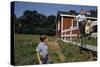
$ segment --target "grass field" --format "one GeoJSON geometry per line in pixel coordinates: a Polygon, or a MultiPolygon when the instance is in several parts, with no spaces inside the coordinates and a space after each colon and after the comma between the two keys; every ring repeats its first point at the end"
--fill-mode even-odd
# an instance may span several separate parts
{"type": "MultiPolygon", "coordinates": [[[[83,43],[95,46],[97,46],[97,39],[96,38],[92,38],[90,39],[83,39],[83,43]]],[[[72,38],[72,41],[79,42],[80,42],[80,39],[78,38],[72,38]]]]}
{"type": "MultiPolygon", "coordinates": [[[[15,59],[15,65],[31,65],[38,64],[38,61],[35,49],[36,49],[37,44],[38,46],[39,40],[39,35],[24,34],[15,34],[15,48],[14,46],[15,53],[14,51],[15,59]]],[[[50,62],[53,63],[71,62],[82,61],[88,61],[92,59],[92,57],[90,57],[90,54],[84,51],[84,53],[82,54],[79,53],[79,47],[65,43],[59,40],[60,41],[57,41],[59,47],[58,51],[56,50],[52,50],[52,48],[49,48],[49,52],[50,58],[51,59],[50,62]],[[61,54],[63,54],[64,58],[65,57],[63,61],[61,59],[59,56],[61,54]]],[[[49,41],[50,42],[55,42],[55,38],[51,36],[48,37],[49,41]]],[[[56,48],[55,44],[53,48],[56,48]]]]}
{"type": "MultiPolygon", "coordinates": [[[[35,49],[36,49],[37,44],[38,46],[39,40],[39,35],[34,35],[28,34],[30,35],[26,34],[15,34],[15,49],[14,47],[15,51],[14,53],[15,57],[15,65],[25,65],[38,64],[38,61],[35,49]]],[[[53,37],[49,37],[49,41],[54,41],[54,38],[53,37]]],[[[56,53],[50,53],[55,56],[53,57],[58,57],[56,55],[56,53]]],[[[52,58],[52,60],[53,59],[55,58],[52,58]]],[[[51,51],[52,51],[52,50],[51,49],[51,51]]],[[[55,59],[55,60],[56,60],[57,59],[55,59]]]]}
{"type": "MultiPolygon", "coordinates": [[[[83,38],[82,41],[84,44],[93,45],[93,46],[97,46],[97,38],[93,38],[89,39],[83,38]]],[[[72,38],[72,41],[80,43],[80,38],[72,38]]],[[[70,41],[70,38],[66,38],[66,40],[70,41]]]]}
{"type": "Polygon", "coordinates": [[[67,44],[61,41],[59,41],[59,44],[61,48],[63,55],[64,53],[65,58],[65,62],[78,62],[87,61],[91,61],[93,57],[89,55],[92,53],[87,53],[91,51],[83,51],[82,55],[80,52],[80,48],[76,46],[71,44],[67,44]],[[63,45],[62,46],[62,44],[63,44],[63,45]]]}

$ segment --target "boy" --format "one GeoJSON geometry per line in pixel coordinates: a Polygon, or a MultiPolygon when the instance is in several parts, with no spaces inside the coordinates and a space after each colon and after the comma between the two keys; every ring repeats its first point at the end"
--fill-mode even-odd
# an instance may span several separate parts
{"type": "Polygon", "coordinates": [[[40,64],[47,64],[48,62],[48,47],[46,43],[48,40],[47,35],[41,35],[40,37],[40,41],[41,41],[38,45],[36,49],[38,58],[40,64]]]}
{"type": "Polygon", "coordinates": [[[82,53],[82,51],[84,44],[83,46],[83,41],[82,40],[84,36],[85,38],[85,25],[87,20],[86,19],[85,14],[84,16],[85,12],[82,8],[80,11],[80,14],[74,19],[78,21],[78,25],[80,32],[80,38],[81,44],[80,49],[80,53],[82,53]]]}
{"type": "Polygon", "coordinates": [[[80,32],[80,38],[82,38],[85,32],[85,26],[86,18],[84,14],[85,14],[85,12],[82,8],[80,11],[80,14],[75,18],[78,22],[78,24],[80,32]]]}

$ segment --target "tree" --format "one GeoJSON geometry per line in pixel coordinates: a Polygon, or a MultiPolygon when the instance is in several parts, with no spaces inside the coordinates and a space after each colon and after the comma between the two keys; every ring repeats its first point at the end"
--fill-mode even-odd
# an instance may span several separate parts
{"type": "Polygon", "coordinates": [[[57,18],[53,15],[49,16],[44,16],[46,15],[36,12],[38,11],[32,10],[34,11],[26,10],[25,11],[22,16],[21,15],[18,19],[17,17],[17,21],[15,25],[16,27],[16,33],[30,34],[39,34],[46,33],[44,34],[54,35],[54,31],[56,26],[55,25],[55,18],[57,18]]]}
{"type": "Polygon", "coordinates": [[[78,13],[74,10],[71,10],[67,13],[71,14],[75,14],[78,13]]]}
{"type": "Polygon", "coordinates": [[[55,34],[56,26],[55,19],[57,18],[53,15],[49,15],[51,16],[48,16],[48,26],[49,24],[48,28],[49,26],[49,32],[50,30],[49,34],[51,35],[54,35],[55,34]]]}

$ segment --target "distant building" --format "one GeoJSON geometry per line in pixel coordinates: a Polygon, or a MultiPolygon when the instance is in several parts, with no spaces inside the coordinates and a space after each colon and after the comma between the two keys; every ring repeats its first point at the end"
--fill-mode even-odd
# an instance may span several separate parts
{"type": "Polygon", "coordinates": [[[86,14],[87,15],[91,15],[91,12],[89,10],[85,12],[86,14]]]}

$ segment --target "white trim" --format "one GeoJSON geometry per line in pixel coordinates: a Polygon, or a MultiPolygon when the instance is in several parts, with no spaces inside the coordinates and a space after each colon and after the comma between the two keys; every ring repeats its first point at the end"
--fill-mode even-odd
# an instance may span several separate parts
{"type": "Polygon", "coordinates": [[[97,33],[95,33],[97,32],[93,33],[92,32],[91,37],[95,37],[96,38],[97,37],[97,33]]]}
{"type": "Polygon", "coordinates": [[[78,34],[73,34],[69,35],[71,34],[65,34],[67,35],[62,35],[62,37],[76,37],[77,35],[78,34]]]}
{"type": "Polygon", "coordinates": [[[70,37],[71,35],[70,40],[71,42],[72,40],[72,34],[73,24],[73,20],[72,18],[70,30],[70,37]]]}
{"type": "Polygon", "coordinates": [[[92,26],[93,26],[97,25],[97,21],[98,23],[97,19],[96,21],[92,21],[92,26]]]}
{"type": "Polygon", "coordinates": [[[65,16],[72,17],[76,17],[74,15],[70,15],[64,14],[60,14],[60,16],[65,16]]]}
{"type": "Polygon", "coordinates": [[[98,18],[90,17],[85,17],[88,19],[96,19],[98,18]]]}
{"type": "MultiPolygon", "coordinates": [[[[60,16],[66,16],[75,18],[77,16],[73,15],[69,15],[65,14],[60,14],[60,16]]],[[[92,17],[85,17],[88,19],[96,19],[98,18],[92,17]]]]}
{"type": "MultiPolygon", "coordinates": [[[[89,50],[96,51],[97,52],[97,47],[96,46],[93,46],[88,44],[83,44],[84,46],[81,47],[87,48],[86,49],[89,49],[89,50]],[[86,45],[86,46],[85,45],[86,45]],[[85,46],[85,47],[84,46],[85,46]]],[[[71,43],[72,44],[77,46],[81,46],[81,43],[72,41],[71,42],[68,40],[61,39],[63,42],[71,43]]]]}
{"type": "Polygon", "coordinates": [[[63,15],[61,18],[61,38],[63,34],[63,15]]]}
{"type": "Polygon", "coordinates": [[[73,29],[70,28],[68,29],[66,29],[62,32],[68,32],[69,31],[79,29],[77,28],[71,28],[73,29]]]}

